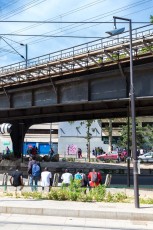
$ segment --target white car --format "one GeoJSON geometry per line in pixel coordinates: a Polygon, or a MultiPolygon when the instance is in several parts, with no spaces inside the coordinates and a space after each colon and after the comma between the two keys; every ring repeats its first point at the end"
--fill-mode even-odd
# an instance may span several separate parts
{"type": "Polygon", "coordinates": [[[139,161],[140,159],[140,162],[153,162],[153,152],[150,152],[146,153],[142,155],[141,154],[138,158],[139,161]]]}

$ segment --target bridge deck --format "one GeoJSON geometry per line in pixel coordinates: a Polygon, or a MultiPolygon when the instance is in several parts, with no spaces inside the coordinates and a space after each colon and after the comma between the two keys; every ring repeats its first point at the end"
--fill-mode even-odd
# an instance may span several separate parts
{"type": "MultiPolygon", "coordinates": [[[[129,32],[126,33],[113,39],[109,37],[105,39],[101,39],[88,43],[78,46],[56,52],[29,60],[28,63],[28,68],[26,69],[24,62],[22,62],[0,68],[0,86],[9,86],[34,81],[51,77],[55,77],[63,75],[85,71],[89,69],[96,69],[111,65],[120,63],[129,62],[129,32]]],[[[149,57],[153,55],[153,25],[147,25],[149,26],[137,28],[133,32],[133,40],[132,44],[133,48],[133,59],[141,59],[145,57],[149,57]]]]}

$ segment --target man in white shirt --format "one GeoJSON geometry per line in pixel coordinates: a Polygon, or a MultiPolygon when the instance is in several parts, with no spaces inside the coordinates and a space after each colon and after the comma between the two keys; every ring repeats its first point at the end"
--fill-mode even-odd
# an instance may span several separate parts
{"type": "Polygon", "coordinates": [[[49,192],[50,190],[51,183],[50,182],[52,177],[52,173],[48,171],[48,169],[46,166],[44,170],[41,174],[41,182],[42,190],[44,190],[44,187],[49,187],[49,192]]]}
{"type": "Polygon", "coordinates": [[[142,154],[144,153],[142,147],[140,150],[140,155],[144,155],[142,154]]]}
{"type": "Polygon", "coordinates": [[[68,168],[67,170],[66,168],[65,173],[62,174],[61,179],[63,180],[62,183],[64,186],[69,186],[71,182],[73,179],[73,177],[71,173],[70,174],[68,168]]]}

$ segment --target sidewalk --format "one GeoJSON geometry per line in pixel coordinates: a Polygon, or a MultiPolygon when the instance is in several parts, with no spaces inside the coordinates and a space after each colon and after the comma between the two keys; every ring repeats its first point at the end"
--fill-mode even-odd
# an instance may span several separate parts
{"type": "Polygon", "coordinates": [[[83,202],[61,201],[41,200],[37,200],[9,198],[3,197],[5,198],[0,198],[0,213],[13,214],[39,215],[43,216],[47,216],[70,217],[93,218],[107,219],[124,220],[150,221],[153,221],[153,205],[143,205],[138,209],[134,207],[134,204],[118,203],[113,203],[91,202],[83,202]]]}

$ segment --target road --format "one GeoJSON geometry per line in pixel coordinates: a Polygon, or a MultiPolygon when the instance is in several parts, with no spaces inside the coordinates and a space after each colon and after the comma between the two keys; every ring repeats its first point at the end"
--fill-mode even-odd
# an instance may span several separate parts
{"type": "Polygon", "coordinates": [[[109,219],[80,218],[64,217],[48,216],[42,216],[9,214],[5,214],[1,213],[0,216],[0,228],[4,230],[32,230],[30,229],[37,230],[70,230],[95,230],[93,229],[100,230],[138,230],[153,229],[153,222],[148,221],[144,221],[116,220],[118,221],[109,219]]]}

